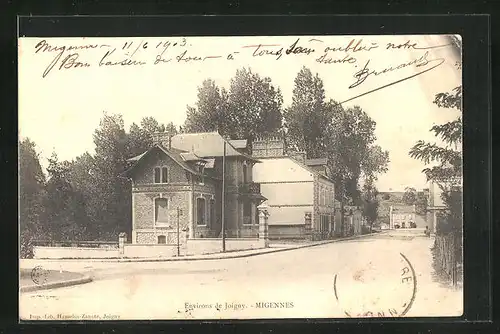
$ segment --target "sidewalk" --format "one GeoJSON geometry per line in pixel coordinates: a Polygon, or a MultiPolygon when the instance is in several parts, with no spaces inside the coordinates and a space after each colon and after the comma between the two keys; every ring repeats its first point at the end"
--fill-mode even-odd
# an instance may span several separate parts
{"type": "Polygon", "coordinates": [[[39,264],[60,263],[90,262],[107,263],[132,262],[158,262],[181,261],[219,260],[224,259],[230,259],[254,256],[291,250],[317,246],[332,243],[379,235],[384,234],[384,232],[378,232],[380,233],[360,235],[349,237],[298,244],[290,244],[270,243],[269,248],[254,249],[250,250],[225,252],[201,255],[186,256],[167,258],[114,258],[102,259],[20,259],[20,268],[32,268],[39,264]]]}
{"type": "MultiPolygon", "coordinates": [[[[41,284],[37,284],[32,280],[21,277],[20,282],[20,286],[19,290],[21,293],[26,292],[30,292],[42,290],[52,289],[70,286],[88,283],[93,280],[90,276],[80,273],[70,273],[66,272],[67,276],[71,276],[71,278],[67,277],[64,279],[62,278],[54,279],[48,282],[41,284]]],[[[53,270],[51,271],[47,271],[47,273],[53,272],[54,273],[58,272],[53,270]]],[[[50,274],[47,275],[50,276],[50,274]]]]}

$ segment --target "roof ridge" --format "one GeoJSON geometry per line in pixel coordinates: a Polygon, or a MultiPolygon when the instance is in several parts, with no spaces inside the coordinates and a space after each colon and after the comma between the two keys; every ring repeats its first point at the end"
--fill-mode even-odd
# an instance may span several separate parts
{"type": "Polygon", "coordinates": [[[211,131],[213,132],[195,132],[183,133],[179,133],[174,136],[187,135],[192,135],[209,134],[219,134],[219,135],[221,134],[216,131],[211,131]]]}

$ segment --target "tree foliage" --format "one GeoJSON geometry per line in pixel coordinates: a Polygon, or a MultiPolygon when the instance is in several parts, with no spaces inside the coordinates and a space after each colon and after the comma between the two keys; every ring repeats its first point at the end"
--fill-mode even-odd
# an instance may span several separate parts
{"type": "Polygon", "coordinates": [[[28,138],[26,138],[19,142],[19,219],[20,241],[20,254],[23,258],[32,256],[32,243],[35,238],[39,237],[45,233],[45,229],[42,220],[45,179],[39,159],[39,154],[36,149],[35,143],[28,138]]]}
{"type": "Polygon", "coordinates": [[[460,86],[455,88],[449,93],[440,93],[436,95],[434,102],[439,108],[449,108],[457,110],[460,114],[456,119],[441,125],[434,125],[431,130],[444,144],[444,146],[419,140],[411,149],[409,155],[414,158],[423,161],[425,164],[438,163],[434,166],[425,168],[423,171],[429,181],[433,181],[442,185],[454,181],[460,181],[462,176],[462,154],[459,146],[462,144],[462,88],[460,86]]]}
{"type": "Polygon", "coordinates": [[[282,125],[282,107],[283,99],[280,90],[273,86],[270,78],[260,76],[249,69],[244,68],[237,71],[235,75],[231,80],[229,91],[218,87],[213,80],[206,79],[198,89],[198,99],[195,107],[188,106],[187,117],[184,127],[185,132],[195,132],[218,131],[222,134],[231,138],[241,138],[252,139],[257,135],[276,132],[282,125]]]}
{"type": "Polygon", "coordinates": [[[54,152],[49,160],[49,165],[47,169],[49,177],[46,186],[46,195],[43,202],[44,210],[44,221],[46,222],[49,235],[51,239],[63,241],[80,240],[85,236],[87,219],[84,199],[82,195],[78,190],[74,189],[69,180],[69,164],[66,162],[59,162],[57,155],[54,152]]]}
{"type": "Polygon", "coordinates": [[[378,198],[378,191],[374,184],[374,178],[369,178],[364,184],[362,190],[362,213],[369,225],[371,230],[375,221],[377,220],[378,216],[379,201],[378,198]]]}
{"type": "MultiPolygon", "coordinates": [[[[343,203],[350,203],[356,205],[363,205],[366,210],[366,214],[376,212],[377,201],[365,201],[362,197],[363,192],[359,187],[360,180],[363,176],[366,184],[374,184],[378,174],[386,172],[389,159],[388,152],[382,150],[382,148],[374,144],[376,140],[375,131],[376,124],[367,113],[358,106],[349,107],[345,108],[333,100],[325,101],[325,93],[323,83],[318,74],[313,75],[311,71],[304,67],[296,76],[292,105],[285,110],[284,116],[287,140],[295,150],[306,151],[308,158],[323,157],[328,158],[329,176],[333,179],[335,186],[336,199],[341,202],[341,219],[343,220],[343,203]]],[[[376,189],[370,189],[368,193],[376,192],[376,189]]]]}
{"type": "Polygon", "coordinates": [[[94,133],[95,154],[85,153],[70,161],[60,161],[55,153],[50,159],[47,171],[48,179],[45,180],[34,143],[27,139],[20,142],[20,208],[21,254],[24,258],[31,256],[32,240],[50,238],[56,241],[89,240],[117,240],[118,233],[125,232],[130,236],[131,228],[131,196],[130,181],[119,176],[128,166],[127,158],[143,153],[152,146],[152,133],[160,131],[178,132],[177,128],[171,123],[164,125],[152,117],[146,117],[141,120],[140,125],[132,124],[129,131],[125,132],[123,118],[119,115],[111,115],[104,113],[99,126],[94,133]]]}
{"type": "Polygon", "coordinates": [[[318,74],[313,75],[309,68],[303,67],[296,76],[294,84],[292,103],[290,107],[286,109],[284,114],[285,124],[287,131],[287,139],[290,146],[296,150],[306,152],[309,158],[323,157],[326,147],[326,138],[332,114],[336,109],[332,104],[328,106],[325,105],[325,92],[322,81],[318,74]]]}
{"type": "Polygon", "coordinates": [[[436,164],[423,170],[428,180],[437,184],[442,190],[442,198],[445,205],[445,211],[439,215],[441,217],[435,231],[439,234],[446,234],[453,233],[456,237],[457,253],[461,248],[462,214],[462,155],[460,146],[462,142],[462,86],[454,88],[451,92],[440,93],[436,95],[434,102],[438,107],[456,110],[459,114],[455,120],[446,123],[442,125],[435,125],[430,129],[444,144],[444,146],[440,146],[434,143],[427,143],[420,140],[410,151],[410,156],[420,160],[427,164],[432,163],[436,164]]]}
{"type": "Polygon", "coordinates": [[[417,192],[415,188],[411,187],[406,187],[402,198],[403,202],[407,205],[413,205],[416,203],[417,199],[417,192]]]}

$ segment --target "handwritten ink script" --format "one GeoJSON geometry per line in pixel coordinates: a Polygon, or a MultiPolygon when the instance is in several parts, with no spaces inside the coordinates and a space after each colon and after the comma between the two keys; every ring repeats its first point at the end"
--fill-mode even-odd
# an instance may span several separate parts
{"type": "MultiPolygon", "coordinates": [[[[118,41],[106,44],[94,43],[83,43],[71,45],[57,45],[44,39],[38,41],[34,48],[35,55],[50,54],[50,60],[42,71],[43,78],[61,71],[80,71],[90,68],[135,68],[149,66],[170,66],[174,64],[213,63],[220,62],[244,61],[251,64],[252,59],[269,59],[273,61],[281,61],[288,57],[310,59],[328,70],[338,66],[349,66],[352,70],[352,82],[348,83],[349,89],[359,87],[376,77],[383,77],[391,73],[401,73],[401,78],[388,84],[391,85],[424,73],[441,65],[445,59],[431,56],[429,49],[446,47],[452,44],[434,45],[421,45],[409,39],[402,43],[382,42],[368,38],[345,38],[346,43],[330,44],[325,39],[300,37],[291,42],[270,44],[262,43],[242,44],[223,52],[221,47],[207,48],[205,44],[202,46],[196,45],[196,39],[184,38],[171,38],[167,39],[147,38],[140,40],[118,41]],[[408,61],[397,61],[397,56],[390,56],[405,50],[416,56],[408,61]],[[391,65],[376,65],[384,57],[390,57],[391,65]],[[404,70],[410,68],[417,69],[417,73],[408,74],[404,70]]],[[[388,86],[383,84],[379,89],[388,86]]]]}

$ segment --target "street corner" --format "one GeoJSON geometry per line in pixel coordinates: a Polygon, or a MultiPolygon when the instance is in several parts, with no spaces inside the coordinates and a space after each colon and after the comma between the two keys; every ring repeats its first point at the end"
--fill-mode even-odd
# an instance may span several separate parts
{"type": "Polygon", "coordinates": [[[92,282],[92,277],[81,273],[71,272],[66,271],[45,269],[43,266],[39,265],[31,269],[20,269],[20,277],[19,284],[21,293],[58,288],[88,283],[92,282]]]}

